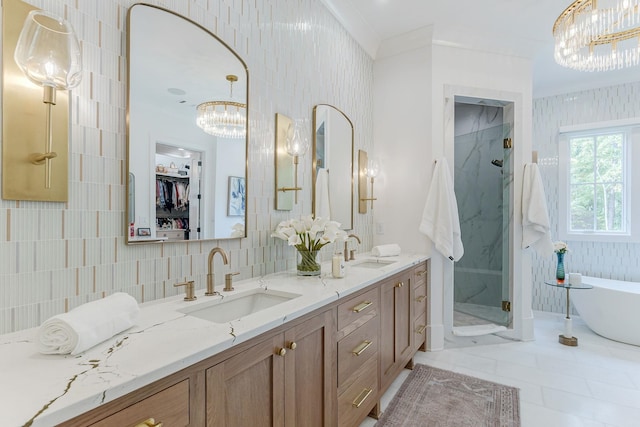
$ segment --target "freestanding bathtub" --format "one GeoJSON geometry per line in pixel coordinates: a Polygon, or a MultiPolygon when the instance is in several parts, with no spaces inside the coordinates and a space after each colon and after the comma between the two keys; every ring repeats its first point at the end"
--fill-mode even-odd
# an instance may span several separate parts
{"type": "Polygon", "coordinates": [[[634,345],[640,346],[640,283],[630,282],[584,276],[581,283],[592,285],[594,289],[571,292],[571,301],[582,319],[594,332],[604,337],[617,341],[634,345]]]}

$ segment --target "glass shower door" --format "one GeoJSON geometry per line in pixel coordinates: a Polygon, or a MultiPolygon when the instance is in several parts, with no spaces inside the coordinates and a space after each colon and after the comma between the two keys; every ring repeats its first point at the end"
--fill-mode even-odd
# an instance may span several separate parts
{"type": "Polygon", "coordinates": [[[510,300],[510,248],[511,188],[513,179],[511,149],[505,147],[504,140],[510,136],[510,126],[501,124],[455,137],[454,187],[458,205],[462,238],[465,254],[454,266],[454,327],[490,324],[509,326],[511,313],[504,311],[510,300]]]}

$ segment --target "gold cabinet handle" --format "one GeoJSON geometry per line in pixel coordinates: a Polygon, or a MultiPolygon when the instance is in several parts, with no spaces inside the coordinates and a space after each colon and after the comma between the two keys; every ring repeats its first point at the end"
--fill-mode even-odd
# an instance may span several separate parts
{"type": "Polygon", "coordinates": [[[417,296],[416,301],[420,303],[424,301],[426,299],[426,295],[422,295],[418,297],[417,296]]]}
{"type": "Polygon", "coordinates": [[[295,342],[291,342],[288,347],[290,348],[288,349],[295,350],[297,347],[297,343],[295,342]]]}
{"type": "Polygon", "coordinates": [[[355,306],[352,310],[353,312],[358,313],[362,312],[364,310],[373,304],[371,301],[365,301],[355,306]]]}
{"type": "Polygon", "coordinates": [[[416,275],[420,277],[421,276],[425,275],[427,271],[426,270],[422,270],[416,273],[416,275]]]}
{"type": "Polygon", "coordinates": [[[154,418],[150,418],[136,425],[135,427],[162,427],[164,423],[160,422],[156,423],[155,422],[154,418]]]}
{"type": "Polygon", "coordinates": [[[358,408],[360,407],[371,394],[373,390],[365,388],[352,403],[353,407],[358,408]]]}
{"type": "Polygon", "coordinates": [[[278,350],[276,354],[280,356],[285,356],[286,352],[287,352],[285,348],[280,348],[282,349],[278,350]]]}
{"type": "Polygon", "coordinates": [[[394,286],[397,287],[399,288],[404,286],[404,282],[399,282],[394,286]]]}
{"type": "Polygon", "coordinates": [[[416,333],[422,335],[424,332],[426,328],[426,326],[425,325],[421,325],[417,328],[416,333]]]}
{"type": "Polygon", "coordinates": [[[352,351],[352,352],[355,356],[359,356],[368,348],[372,345],[372,341],[365,340],[352,351]]]}

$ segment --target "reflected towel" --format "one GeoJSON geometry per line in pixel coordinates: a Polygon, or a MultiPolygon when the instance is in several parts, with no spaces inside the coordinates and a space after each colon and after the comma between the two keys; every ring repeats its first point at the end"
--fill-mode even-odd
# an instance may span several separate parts
{"type": "Polygon", "coordinates": [[[524,170],[522,194],[522,225],[523,229],[522,248],[533,247],[541,256],[549,256],[553,254],[554,248],[550,233],[550,225],[544,189],[537,164],[533,163],[525,164],[524,170]]]}
{"type": "Polygon", "coordinates": [[[139,307],[136,301],[131,295],[119,292],[102,299],[90,302],[77,307],[69,312],[54,316],[46,320],[38,330],[38,345],[40,353],[47,354],[70,354],[75,355],[88,349],[133,326],[139,312],[139,307]]]}
{"type": "Polygon", "coordinates": [[[419,230],[430,238],[439,252],[453,261],[457,261],[464,255],[457,204],[449,168],[446,158],[437,160],[422,217],[419,230]]]}
{"type": "Polygon", "coordinates": [[[330,220],[330,208],[329,185],[328,186],[329,178],[328,171],[323,168],[319,168],[317,174],[316,180],[315,207],[315,217],[330,220]]]}
{"type": "Polygon", "coordinates": [[[377,257],[381,257],[396,256],[401,254],[401,247],[397,244],[388,244],[384,245],[379,245],[372,248],[372,255],[377,257]]]}

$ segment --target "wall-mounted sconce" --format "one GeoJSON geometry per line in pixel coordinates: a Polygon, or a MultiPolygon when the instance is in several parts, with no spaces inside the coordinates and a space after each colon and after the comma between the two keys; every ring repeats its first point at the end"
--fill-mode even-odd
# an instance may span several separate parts
{"type": "Polygon", "coordinates": [[[82,67],[80,45],[71,25],[59,17],[13,0],[4,3],[3,26],[3,79],[3,198],[17,200],[66,201],[68,197],[68,95],[56,97],[56,91],[70,89],[78,85],[81,79],[82,67]],[[40,98],[36,98],[38,92],[30,89],[35,88],[31,83],[42,87],[40,98]],[[43,122],[39,118],[43,102],[45,107],[45,116],[43,122]],[[44,165],[42,170],[32,165],[44,165]],[[21,28],[19,22],[24,22],[21,28]],[[51,108],[57,104],[58,108],[51,108]],[[44,152],[42,145],[44,139],[44,152]]]}
{"type": "Polygon", "coordinates": [[[373,209],[373,201],[377,200],[377,198],[373,197],[373,193],[374,181],[379,172],[379,164],[377,160],[368,158],[367,151],[359,150],[358,162],[359,166],[358,188],[359,196],[359,213],[367,213],[367,202],[370,202],[370,208],[373,209]],[[367,186],[367,180],[370,180],[371,192],[370,198],[368,195],[367,186]]]}
{"type": "Polygon", "coordinates": [[[298,202],[298,191],[303,190],[298,184],[298,168],[299,160],[307,151],[309,147],[309,139],[306,135],[300,123],[296,124],[289,118],[280,114],[276,114],[276,204],[275,208],[278,210],[292,210],[293,204],[298,202]]]}

